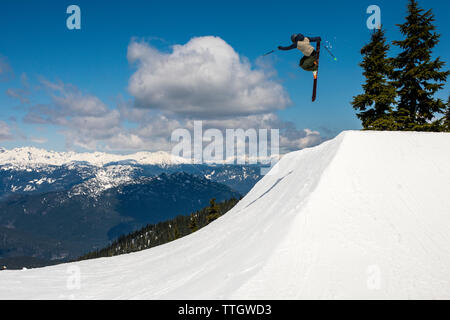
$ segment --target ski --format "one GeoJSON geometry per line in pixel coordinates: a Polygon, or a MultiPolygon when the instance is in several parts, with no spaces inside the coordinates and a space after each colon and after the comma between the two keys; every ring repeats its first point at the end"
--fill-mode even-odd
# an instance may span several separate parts
{"type": "MultiPolygon", "coordinates": [[[[313,72],[314,77],[313,90],[312,101],[313,103],[316,99],[317,86],[318,70],[313,72]]],[[[316,46],[317,58],[317,67],[319,67],[320,48],[320,41],[318,41],[316,46]]]]}

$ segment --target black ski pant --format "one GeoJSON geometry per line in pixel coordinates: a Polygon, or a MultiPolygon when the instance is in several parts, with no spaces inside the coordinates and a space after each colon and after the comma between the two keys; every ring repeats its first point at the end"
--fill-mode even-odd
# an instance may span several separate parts
{"type": "Polygon", "coordinates": [[[306,71],[317,71],[318,69],[318,68],[317,64],[313,63],[317,60],[317,52],[314,50],[310,56],[303,56],[301,60],[300,61],[299,66],[306,71]]]}

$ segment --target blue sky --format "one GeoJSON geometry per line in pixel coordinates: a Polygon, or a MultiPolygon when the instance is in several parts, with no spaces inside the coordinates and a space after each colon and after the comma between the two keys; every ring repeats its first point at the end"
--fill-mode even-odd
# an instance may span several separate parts
{"type": "MultiPolygon", "coordinates": [[[[0,64],[6,72],[0,80],[0,121],[8,126],[10,135],[0,141],[0,145],[8,148],[30,145],[56,150],[75,149],[105,149],[105,143],[86,145],[88,139],[110,139],[99,134],[85,137],[84,143],[77,143],[75,137],[77,130],[61,122],[32,122],[23,120],[33,106],[55,104],[54,96],[88,96],[109,110],[117,110],[120,104],[132,105],[137,96],[130,93],[129,80],[139,67],[126,58],[132,41],[143,42],[163,53],[170,53],[172,45],[185,45],[194,37],[213,36],[220,37],[254,68],[266,63],[265,72],[276,73],[271,80],[282,85],[292,102],[282,110],[272,110],[279,121],[293,123],[304,139],[303,129],[316,131],[325,138],[347,129],[360,129],[360,123],[350,105],[353,96],[361,92],[362,74],[358,64],[361,60],[360,49],[370,39],[370,31],[366,27],[366,7],[375,4],[381,8],[381,18],[389,40],[402,39],[396,24],[403,23],[406,12],[407,0],[347,1],[217,1],[71,1],[4,1],[0,2],[0,28],[2,32],[0,44],[0,64]],[[291,33],[319,36],[331,43],[334,54],[339,58],[335,62],[324,49],[321,54],[318,94],[317,102],[311,103],[312,75],[298,69],[299,51],[279,52],[262,60],[262,54],[280,45],[289,45],[291,33]],[[81,7],[82,30],[67,30],[66,25],[66,9],[71,3],[81,7]],[[65,84],[64,92],[47,88],[45,84],[65,84]],[[25,93],[27,101],[14,98],[10,92],[25,93]],[[75,87],[74,92],[67,93],[67,86],[75,87]]],[[[450,27],[449,16],[450,2],[442,0],[423,0],[418,2],[422,8],[433,10],[441,41],[433,53],[449,63],[450,45],[448,31],[450,27]]],[[[112,135],[145,126],[144,121],[135,121],[120,114],[120,130],[109,133],[112,135]]],[[[129,150],[147,149],[140,141],[129,150]]],[[[447,86],[438,96],[445,98],[449,90],[447,86]]],[[[158,149],[157,143],[148,149],[158,149]]],[[[112,139],[107,148],[117,152],[111,147],[112,139]]],[[[156,126],[150,130],[155,134],[156,126]]]]}

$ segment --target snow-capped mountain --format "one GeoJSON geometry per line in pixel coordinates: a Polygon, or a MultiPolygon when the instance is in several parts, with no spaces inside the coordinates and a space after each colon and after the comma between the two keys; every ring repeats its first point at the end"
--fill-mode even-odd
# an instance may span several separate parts
{"type": "MultiPolygon", "coordinates": [[[[111,154],[100,152],[85,153],[69,152],[62,152],[50,151],[33,147],[22,147],[9,150],[0,147],[0,165],[12,169],[32,169],[41,167],[44,165],[59,166],[66,165],[68,166],[79,163],[84,163],[93,166],[101,167],[110,164],[125,164],[146,165],[169,166],[185,164],[193,164],[192,160],[171,154],[163,151],[153,152],[139,152],[132,154],[123,155],[117,154],[111,154]]],[[[270,160],[278,158],[278,154],[261,158],[251,158],[245,155],[241,160],[248,163],[251,159],[253,164],[259,160],[266,163],[270,160]]],[[[230,158],[219,162],[209,161],[204,162],[211,165],[217,164],[219,165],[228,164],[233,164],[237,158],[230,158]]]]}
{"type": "Polygon", "coordinates": [[[59,166],[77,163],[85,163],[94,166],[103,166],[110,163],[114,163],[129,162],[142,165],[158,165],[162,166],[167,165],[187,164],[192,162],[188,159],[178,157],[166,152],[142,152],[126,155],[111,154],[99,152],[89,153],[61,152],[49,151],[33,147],[24,147],[8,150],[0,147],[0,166],[5,166],[10,165],[9,168],[22,169],[40,167],[44,165],[59,166]]]}
{"type": "Polygon", "coordinates": [[[102,167],[94,171],[94,176],[71,188],[70,193],[69,191],[70,196],[80,195],[84,195],[88,197],[95,197],[99,195],[103,192],[109,189],[133,183],[134,178],[139,170],[132,166],[128,165],[112,165],[108,166],[102,167]]]}
{"type": "Polygon", "coordinates": [[[226,184],[242,194],[247,193],[261,177],[261,165],[207,164],[191,164],[188,160],[162,152],[141,152],[129,155],[118,155],[102,153],[84,153],[48,151],[31,147],[10,150],[0,149],[0,200],[9,194],[26,193],[37,193],[66,190],[78,185],[77,192],[83,192],[95,196],[111,187],[115,187],[141,177],[151,177],[164,173],[185,172],[226,184]]]}

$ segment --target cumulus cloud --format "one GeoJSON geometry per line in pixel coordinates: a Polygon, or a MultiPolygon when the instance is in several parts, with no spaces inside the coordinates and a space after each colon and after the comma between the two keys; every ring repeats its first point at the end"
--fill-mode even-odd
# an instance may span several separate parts
{"type": "Polygon", "coordinates": [[[324,141],[324,139],[319,132],[308,129],[299,130],[295,129],[296,130],[285,130],[280,138],[281,153],[284,153],[295,150],[298,150],[317,145],[324,141]]]}
{"type": "MultiPolygon", "coordinates": [[[[40,78],[40,88],[45,90],[50,98],[49,102],[26,106],[27,113],[23,119],[26,123],[58,126],[65,137],[67,147],[72,148],[76,146],[90,150],[131,152],[144,150],[149,151],[170,151],[176,142],[172,143],[171,138],[173,132],[180,128],[189,130],[193,138],[194,121],[202,120],[202,129],[217,129],[225,135],[226,129],[279,129],[281,154],[287,152],[315,145],[323,141],[319,133],[308,129],[298,130],[293,123],[281,120],[275,112],[289,106],[290,100],[283,86],[273,79],[276,74],[271,66],[257,61],[257,69],[253,68],[248,60],[239,56],[231,46],[218,37],[201,37],[190,40],[187,44],[173,46],[170,53],[162,52],[143,42],[132,41],[128,48],[128,61],[136,64],[137,70],[130,76],[128,90],[132,96],[132,100],[126,101],[119,97],[117,106],[110,107],[94,95],[83,92],[74,86],[61,82],[54,82],[40,78]]],[[[9,93],[12,96],[19,93],[15,91],[9,93]]],[[[28,96],[20,95],[23,99],[28,96]]]]}
{"type": "Polygon", "coordinates": [[[66,137],[67,144],[70,146],[75,145],[90,149],[96,149],[98,142],[120,132],[121,128],[121,119],[120,112],[116,109],[109,109],[98,97],[88,94],[84,94],[75,87],[52,83],[48,81],[40,81],[46,88],[52,92],[51,97],[52,102],[48,104],[40,104],[31,106],[24,118],[24,122],[36,124],[51,124],[61,126],[66,137]]]}
{"type": "Polygon", "coordinates": [[[24,122],[31,124],[54,125],[61,128],[60,132],[65,136],[67,148],[79,147],[89,150],[128,151],[146,150],[155,151],[163,150],[170,151],[170,137],[173,130],[183,126],[182,122],[154,112],[150,110],[141,110],[134,108],[130,103],[120,102],[117,108],[110,108],[96,96],[84,93],[74,86],[61,83],[55,83],[41,78],[41,84],[49,92],[51,99],[50,103],[32,105],[27,108],[28,112],[23,118],[24,122]],[[131,124],[127,127],[126,123],[131,124]]]}
{"type": "Polygon", "coordinates": [[[54,124],[66,126],[75,126],[83,124],[86,126],[98,126],[102,127],[105,125],[118,124],[120,118],[118,110],[109,110],[97,97],[89,95],[84,96],[80,93],[63,92],[63,96],[53,96],[51,104],[39,104],[31,106],[28,112],[24,119],[26,122],[40,124],[54,124]]]}
{"type": "MultiPolygon", "coordinates": [[[[266,129],[268,130],[275,129],[279,130],[280,138],[279,144],[280,146],[280,153],[283,154],[292,151],[314,146],[319,144],[324,141],[324,139],[319,132],[308,129],[297,129],[293,122],[281,120],[276,114],[265,114],[253,116],[240,117],[224,120],[209,120],[203,121],[203,129],[215,128],[218,129],[224,133],[226,129],[235,129],[237,128],[246,130],[249,129],[266,129]]],[[[189,121],[187,124],[187,128],[191,129],[193,121],[189,121]]]]}
{"type": "Polygon", "coordinates": [[[158,109],[187,117],[202,119],[262,114],[284,109],[290,102],[287,93],[281,85],[270,78],[270,74],[266,74],[263,69],[252,69],[250,63],[245,59],[240,57],[230,45],[220,38],[209,36],[191,39],[186,45],[173,45],[171,53],[162,52],[143,42],[132,41],[128,48],[128,59],[130,63],[136,63],[138,69],[130,78],[128,89],[135,99],[135,106],[142,108],[158,109]]]}
{"type": "MultiPolygon", "coordinates": [[[[280,152],[285,153],[319,144],[325,140],[318,131],[313,131],[309,129],[297,129],[294,123],[282,120],[273,113],[246,116],[239,116],[226,118],[201,120],[203,132],[209,129],[217,129],[225,136],[226,129],[241,129],[245,130],[250,129],[278,129],[280,133],[280,152]]],[[[169,150],[173,146],[169,139],[173,131],[179,128],[187,129],[193,138],[194,123],[198,119],[182,118],[176,118],[164,115],[150,110],[145,110],[130,107],[122,109],[121,114],[131,116],[132,120],[140,125],[132,130],[133,134],[141,138],[139,141],[141,146],[151,146],[159,150],[169,150]]],[[[112,145],[123,147],[129,145],[126,139],[121,139],[112,145]]],[[[140,145],[132,142],[133,146],[140,145]]]]}
{"type": "MultiPolygon", "coordinates": [[[[172,131],[181,128],[189,130],[193,138],[194,119],[172,114],[166,114],[160,110],[144,109],[135,108],[131,102],[119,102],[118,108],[110,109],[97,97],[89,94],[84,94],[74,87],[62,84],[58,85],[50,82],[43,82],[48,90],[52,93],[51,103],[30,106],[24,119],[25,123],[54,125],[59,126],[65,137],[67,147],[72,148],[76,146],[89,150],[120,151],[138,151],[142,150],[155,151],[171,151],[174,144],[171,140],[172,131]]],[[[280,152],[284,153],[318,144],[323,140],[318,132],[307,130],[297,130],[293,123],[280,120],[276,114],[271,113],[202,120],[203,130],[212,129],[219,129],[225,137],[226,129],[280,129],[280,152]]]]}

